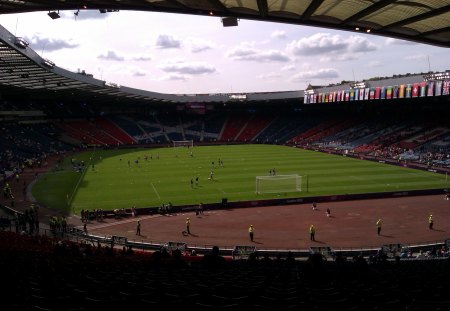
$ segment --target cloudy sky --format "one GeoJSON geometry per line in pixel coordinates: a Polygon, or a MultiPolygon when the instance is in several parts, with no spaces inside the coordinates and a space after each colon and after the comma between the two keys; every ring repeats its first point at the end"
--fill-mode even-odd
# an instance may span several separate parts
{"type": "Polygon", "coordinates": [[[450,70],[450,50],[437,47],[371,35],[302,26],[241,20],[238,27],[223,27],[220,18],[159,13],[121,11],[102,14],[97,11],[81,11],[76,19],[73,11],[60,12],[61,18],[53,20],[44,12],[13,15],[0,15],[0,24],[17,36],[25,37],[30,43],[30,47],[43,57],[51,60],[58,66],[71,71],[85,70],[96,78],[126,86],[158,92],[180,94],[262,92],[302,90],[310,83],[314,85],[325,85],[346,80],[359,80],[379,76],[391,76],[395,74],[450,70]]]}

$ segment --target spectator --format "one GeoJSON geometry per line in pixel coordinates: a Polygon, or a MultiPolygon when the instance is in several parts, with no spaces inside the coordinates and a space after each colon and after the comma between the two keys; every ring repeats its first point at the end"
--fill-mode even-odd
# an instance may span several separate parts
{"type": "Polygon", "coordinates": [[[224,257],[220,255],[219,247],[217,246],[213,246],[211,254],[205,254],[201,261],[204,266],[209,267],[220,267],[224,265],[225,263],[225,259],[224,257]]]}

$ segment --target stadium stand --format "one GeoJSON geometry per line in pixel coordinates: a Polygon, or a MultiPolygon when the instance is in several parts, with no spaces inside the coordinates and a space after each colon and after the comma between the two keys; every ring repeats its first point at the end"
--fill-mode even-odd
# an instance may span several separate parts
{"type": "Polygon", "coordinates": [[[235,140],[237,141],[244,142],[250,142],[254,141],[255,137],[269,125],[272,120],[272,116],[266,116],[252,115],[247,123],[235,140]]]}
{"type": "Polygon", "coordinates": [[[248,122],[250,118],[250,116],[249,115],[245,113],[241,115],[233,114],[229,116],[219,136],[219,140],[226,142],[233,141],[235,141],[245,128],[245,126],[248,122]]]}
{"type": "Polygon", "coordinates": [[[116,125],[108,119],[102,117],[98,117],[97,119],[96,117],[95,123],[101,127],[105,133],[109,134],[109,135],[117,140],[119,144],[126,145],[131,145],[135,143],[135,140],[129,135],[116,125]]]}
{"type": "Polygon", "coordinates": [[[216,253],[194,256],[183,254],[178,250],[171,253],[164,250],[148,253],[136,251],[131,248],[113,249],[109,245],[71,242],[44,236],[32,236],[0,231],[0,265],[8,268],[3,271],[3,278],[10,281],[2,291],[2,306],[7,309],[34,310],[93,310],[122,307],[153,308],[175,307],[192,308],[199,310],[246,308],[252,310],[304,309],[308,310],[445,310],[450,307],[447,292],[450,287],[448,275],[450,261],[444,257],[422,260],[402,260],[388,261],[386,254],[381,251],[369,259],[357,255],[350,259],[338,253],[333,261],[328,261],[319,253],[311,254],[307,261],[299,261],[290,256],[273,258],[266,256],[260,259],[252,255],[246,260],[231,260],[216,253]]]}
{"type": "Polygon", "coordinates": [[[110,119],[113,122],[124,131],[134,139],[143,135],[144,133],[142,129],[138,126],[135,119],[129,118],[125,116],[111,116],[110,119]]]}

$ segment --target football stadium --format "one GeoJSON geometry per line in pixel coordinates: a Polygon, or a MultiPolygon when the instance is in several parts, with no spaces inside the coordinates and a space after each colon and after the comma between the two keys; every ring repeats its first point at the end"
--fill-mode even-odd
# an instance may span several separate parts
{"type": "MultiPolygon", "coordinates": [[[[97,78],[83,71],[75,72],[62,68],[73,64],[56,64],[34,48],[26,38],[0,24],[0,175],[3,194],[0,200],[0,263],[5,284],[0,292],[5,310],[79,311],[131,307],[183,307],[201,310],[246,308],[250,310],[450,310],[450,250],[450,70],[446,69],[316,85],[310,83],[302,90],[286,91],[173,94],[143,90],[97,78]]],[[[262,0],[254,1],[200,0],[143,1],[135,0],[109,1],[0,1],[0,16],[37,11],[55,20],[68,10],[77,20],[87,11],[103,15],[134,11],[222,18],[223,27],[238,27],[240,20],[308,26],[373,35],[450,49],[450,1],[339,1],[325,0],[291,1],[262,0]]]]}

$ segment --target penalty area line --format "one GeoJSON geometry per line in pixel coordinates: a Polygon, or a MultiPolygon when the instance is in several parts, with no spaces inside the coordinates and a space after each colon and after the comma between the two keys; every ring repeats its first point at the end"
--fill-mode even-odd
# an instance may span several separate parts
{"type": "Polygon", "coordinates": [[[153,183],[151,183],[152,186],[154,191],[156,194],[158,198],[158,199],[162,199],[161,198],[153,183]]]}

